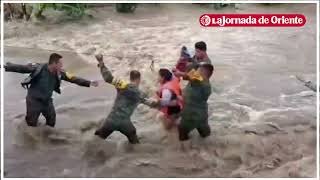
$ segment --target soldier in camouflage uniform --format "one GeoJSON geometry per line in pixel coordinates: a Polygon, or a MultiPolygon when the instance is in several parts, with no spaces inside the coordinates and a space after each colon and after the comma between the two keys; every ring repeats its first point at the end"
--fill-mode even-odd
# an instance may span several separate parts
{"type": "Polygon", "coordinates": [[[128,83],[123,80],[115,78],[110,71],[104,64],[102,55],[96,55],[96,59],[97,59],[101,74],[104,80],[108,83],[114,85],[117,90],[117,95],[114,104],[110,113],[103,123],[101,127],[97,130],[96,129],[95,135],[99,136],[100,138],[105,139],[114,131],[119,131],[126,136],[128,140],[131,144],[135,144],[139,143],[135,127],[132,122],[130,118],[137,106],[141,103],[145,104],[152,107],[157,107],[158,103],[147,99],[147,95],[140,90],[139,91],[140,77],[140,72],[135,70],[130,72],[130,82],[128,83]]]}
{"type": "Polygon", "coordinates": [[[188,135],[193,129],[197,129],[201,137],[206,137],[210,135],[211,131],[210,127],[208,123],[208,106],[207,101],[211,93],[211,85],[209,80],[213,72],[214,68],[211,62],[206,53],[206,45],[203,41],[195,43],[196,52],[193,58],[193,62],[188,65],[186,72],[181,72],[176,69],[173,70],[175,75],[178,77],[182,77],[189,82],[183,91],[184,108],[182,109],[181,116],[181,121],[178,127],[179,135],[179,140],[184,141],[189,139],[188,135]]]}
{"type": "Polygon", "coordinates": [[[179,135],[179,140],[184,141],[189,139],[188,135],[193,129],[197,129],[201,137],[206,137],[210,135],[211,131],[208,122],[208,105],[207,101],[211,93],[211,87],[209,79],[213,72],[213,66],[209,63],[205,62],[201,62],[197,71],[191,71],[187,73],[183,73],[176,71],[174,72],[176,76],[184,77],[182,79],[189,81],[183,92],[184,107],[181,113],[181,121],[178,127],[179,135]]]}
{"type": "Polygon", "coordinates": [[[28,89],[26,100],[26,105],[27,111],[25,119],[28,126],[36,127],[38,124],[38,119],[41,113],[46,119],[46,125],[54,127],[56,122],[56,114],[52,99],[53,90],[54,91],[60,94],[61,93],[60,88],[61,80],[62,80],[77,84],[77,85],[87,87],[94,86],[98,86],[98,83],[95,81],[91,81],[74,76],[67,72],[62,69],[62,56],[58,54],[54,53],[50,55],[49,62],[44,64],[33,64],[23,65],[8,63],[4,66],[6,72],[11,72],[31,74],[21,83],[23,87],[28,89]]]}

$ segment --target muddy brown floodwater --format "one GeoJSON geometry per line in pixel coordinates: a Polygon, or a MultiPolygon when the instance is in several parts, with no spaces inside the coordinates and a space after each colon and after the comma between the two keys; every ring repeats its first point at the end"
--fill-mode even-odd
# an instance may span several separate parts
{"type": "Polygon", "coordinates": [[[132,149],[127,145],[125,137],[116,132],[105,141],[92,139],[93,133],[99,121],[108,114],[115,98],[115,90],[109,84],[103,84],[97,88],[83,88],[64,82],[62,95],[53,95],[57,113],[57,127],[53,130],[42,126],[31,130],[24,125],[26,91],[19,85],[25,75],[10,73],[4,74],[4,168],[7,177],[316,177],[316,94],[299,82],[294,76],[300,75],[309,80],[316,81],[316,4],[288,4],[269,6],[250,4],[240,4],[236,10],[227,8],[219,11],[209,8],[188,4],[162,4],[160,5],[141,5],[133,15],[117,14],[112,7],[93,8],[90,13],[97,18],[71,22],[51,17],[44,23],[36,24],[20,22],[6,22],[4,26],[5,62],[25,63],[29,62],[46,62],[51,51],[39,50],[48,49],[63,51],[73,51],[80,54],[62,52],[65,68],[77,75],[91,79],[101,79],[94,60],[94,54],[100,52],[106,55],[105,62],[114,72],[116,76],[127,77],[130,69],[139,69],[143,76],[142,89],[154,94],[156,87],[156,74],[150,71],[149,66],[152,58],[156,67],[172,67],[177,59],[180,47],[184,44],[191,48],[196,41],[203,40],[208,43],[208,53],[213,61],[216,70],[211,81],[214,91],[209,100],[209,123],[214,131],[206,143],[201,140],[196,132],[192,133],[191,143],[192,147],[183,153],[177,150],[176,143],[166,138],[160,123],[156,118],[158,112],[141,105],[131,118],[137,128],[142,144],[132,149]],[[202,13],[224,13],[301,13],[307,17],[306,25],[299,28],[201,28],[197,19],[202,13]]]}

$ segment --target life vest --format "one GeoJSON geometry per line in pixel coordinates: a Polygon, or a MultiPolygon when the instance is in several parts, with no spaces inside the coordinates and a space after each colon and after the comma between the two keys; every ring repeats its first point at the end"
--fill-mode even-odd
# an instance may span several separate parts
{"type": "MultiPolygon", "coordinates": [[[[172,80],[165,83],[161,85],[160,89],[157,94],[158,94],[159,98],[162,98],[162,92],[164,89],[168,89],[169,90],[175,94],[177,98],[178,106],[179,106],[181,110],[183,107],[182,92],[180,86],[180,81],[177,77],[173,77],[173,79],[172,80]]],[[[164,107],[162,107],[161,110],[167,117],[168,115],[168,106],[164,107]]]]}

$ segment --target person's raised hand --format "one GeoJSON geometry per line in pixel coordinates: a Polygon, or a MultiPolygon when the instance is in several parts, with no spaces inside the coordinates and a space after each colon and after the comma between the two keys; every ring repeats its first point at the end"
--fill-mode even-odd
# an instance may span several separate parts
{"type": "Polygon", "coordinates": [[[96,60],[100,63],[104,62],[103,61],[103,55],[102,54],[99,54],[95,55],[96,60]]]}

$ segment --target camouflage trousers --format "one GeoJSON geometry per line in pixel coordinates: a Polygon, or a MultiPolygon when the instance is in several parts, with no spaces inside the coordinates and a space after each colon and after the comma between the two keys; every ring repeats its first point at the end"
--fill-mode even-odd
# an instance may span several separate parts
{"type": "Polygon", "coordinates": [[[119,131],[120,132],[127,137],[128,141],[132,144],[138,144],[139,142],[137,135],[135,126],[133,124],[130,120],[121,120],[106,118],[104,122],[101,127],[97,130],[96,129],[95,135],[99,136],[100,138],[105,139],[109,136],[115,131],[119,131]]]}
{"type": "Polygon", "coordinates": [[[211,130],[209,125],[208,122],[208,115],[207,110],[192,110],[189,108],[185,108],[181,114],[181,120],[178,126],[179,138],[180,141],[184,141],[189,139],[189,134],[192,130],[197,129],[201,137],[205,138],[211,134],[211,130]]]}

